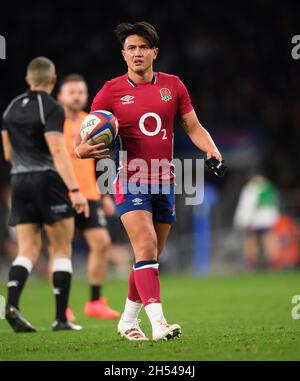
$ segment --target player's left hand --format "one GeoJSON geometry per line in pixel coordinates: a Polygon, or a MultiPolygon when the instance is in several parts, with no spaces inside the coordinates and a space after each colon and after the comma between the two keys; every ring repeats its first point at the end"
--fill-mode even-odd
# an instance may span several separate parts
{"type": "Polygon", "coordinates": [[[208,160],[213,157],[214,157],[220,161],[224,160],[222,159],[222,155],[221,154],[217,148],[218,147],[213,147],[208,151],[206,153],[207,157],[207,161],[208,160]]]}
{"type": "Polygon", "coordinates": [[[113,216],[115,213],[115,205],[110,195],[103,195],[101,201],[102,199],[102,204],[103,210],[105,215],[109,217],[113,216]]]}

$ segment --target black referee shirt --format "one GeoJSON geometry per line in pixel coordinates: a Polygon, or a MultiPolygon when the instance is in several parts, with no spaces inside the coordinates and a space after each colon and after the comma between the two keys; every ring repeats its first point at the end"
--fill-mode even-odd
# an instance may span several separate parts
{"type": "Polygon", "coordinates": [[[12,168],[11,173],[16,174],[36,172],[41,172],[49,170],[56,171],[45,137],[48,134],[63,134],[64,116],[64,110],[48,93],[41,91],[29,91],[18,96],[9,104],[2,117],[2,132],[8,133],[10,142],[12,147],[12,168]]]}

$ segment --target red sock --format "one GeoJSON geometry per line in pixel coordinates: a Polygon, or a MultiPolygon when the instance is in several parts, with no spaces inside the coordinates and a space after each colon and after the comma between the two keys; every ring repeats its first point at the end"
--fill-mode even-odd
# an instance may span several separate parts
{"type": "Polygon", "coordinates": [[[139,295],[138,291],[136,287],[135,280],[134,271],[133,269],[130,273],[129,279],[129,283],[128,298],[130,300],[137,303],[141,303],[141,299],[139,295]]]}
{"type": "Polygon", "coordinates": [[[160,303],[160,285],[158,269],[158,263],[155,261],[144,261],[142,262],[138,262],[135,266],[134,272],[135,284],[143,304],[145,306],[152,303],[160,303]]]}

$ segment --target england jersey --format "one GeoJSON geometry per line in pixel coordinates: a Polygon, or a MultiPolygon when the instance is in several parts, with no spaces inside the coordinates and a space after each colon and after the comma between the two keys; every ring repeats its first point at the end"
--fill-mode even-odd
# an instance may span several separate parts
{"type": "Polygon", "coordinates": [[[115,115],[119,123],[119,134],[116,140],[116,158],[119,171],[119,175],[125,176],[127,181],[139,181],[143,183],[158,183],[165,184],[174,182],[173,163],[173,125],[176,114],[183,115],[193,110],[189,94],[185,86],[177,76],[164,73],[156,72],[149,83],[135,83],[126,74],[107,81],[95,97],[91,107],[91,111],[102,110],[108,110],[115,115]]]}

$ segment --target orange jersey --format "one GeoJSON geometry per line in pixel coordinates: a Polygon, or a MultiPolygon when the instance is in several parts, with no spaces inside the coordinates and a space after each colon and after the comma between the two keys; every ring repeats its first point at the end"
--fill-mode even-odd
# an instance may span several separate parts
{"type": "Polygon", "coordinates": [[[80,126],[87,113],[81,111],[79,117],[76,121],[66,118],[64,125],[64,134],[66,146],[72,160],[73,168],[77,179],[79,184],[80,190],[83,194],[88,200],[97,200],[101,197],[96,185],[96,179],[94,163],[94,159],[86,159],[82,160],[77,157],[74,151],[73,147],[73,143],[75,138],[80,130],[80,126]]]}

